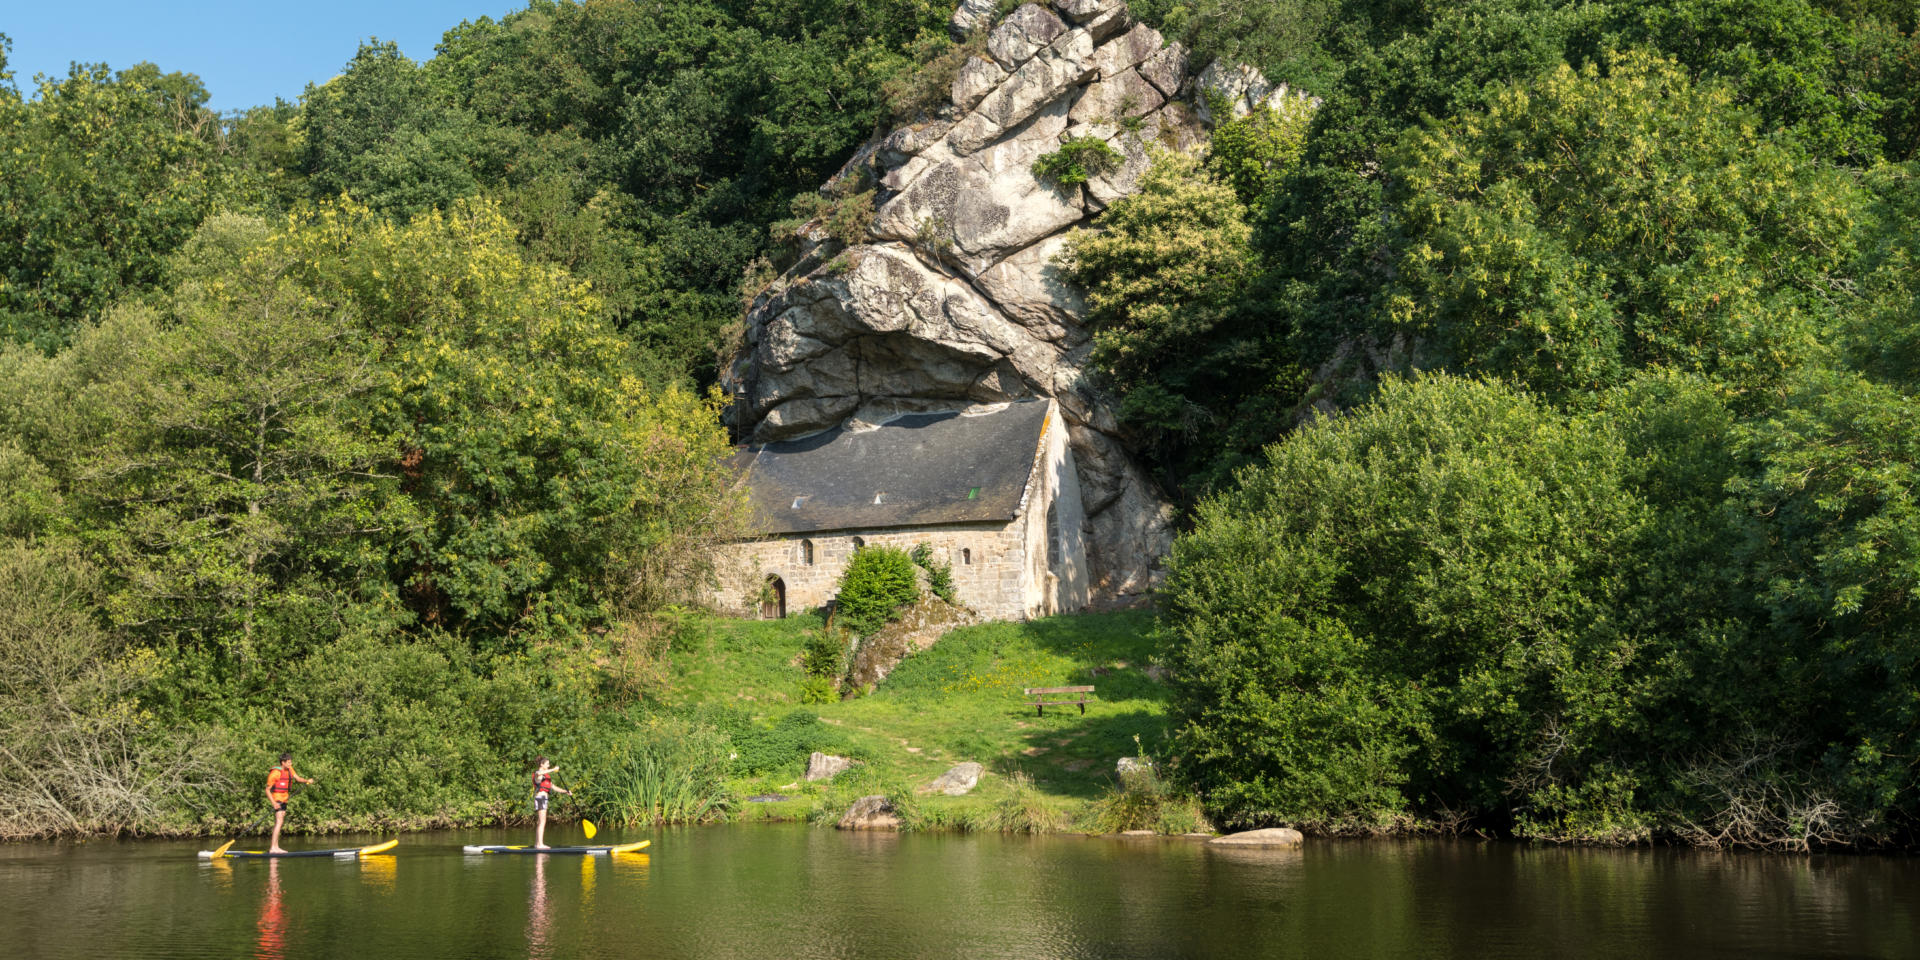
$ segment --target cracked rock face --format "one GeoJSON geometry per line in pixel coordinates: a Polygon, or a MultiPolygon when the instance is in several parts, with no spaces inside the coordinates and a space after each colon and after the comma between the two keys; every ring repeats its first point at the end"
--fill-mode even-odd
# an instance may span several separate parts
{"type": "MultiPolygon", "coordinates": [[[[1084,299],[1058,266],[1070,230],[1086,226],[1109,203],[1134,191],[1150,162],[1149,145],[1188,151],[1207,141],[1204,90],[1226,93],[1238,114],[1279,96],[1257,73],[1224,64],[1194,78],[1184,49],[1132,18],[1123,0],[1057,0],[1022,5],[989,29],[984,54],[964,65],[953,82],[951,107],[875,138],[835,179],[868,178],[879,186],[868,241],[843,249],[831,241],[817,246],[753,302],[746,319],[745,344],[723,379],[736,398],[732,414],[742,439],[761,442],[793,438],[855,421],[877,424],[902,413],[950,410],[1029,397],[1055,398],[1066,417],[1087,512],[1087,542],[1096,599],[1120,603],[1153,588],[1171,542],[1173,510],[1130,452],[1106,397],[1089,381],[1084,299]],[[1125,158],[1117,168],[1071,188],[1041,181],[1031,172],[1035,159],[1082,135],[1099,137],[1125,158]]],[[[963,2],[951,23],[956,37],[987,28],[991,3],[963,2]]]]}

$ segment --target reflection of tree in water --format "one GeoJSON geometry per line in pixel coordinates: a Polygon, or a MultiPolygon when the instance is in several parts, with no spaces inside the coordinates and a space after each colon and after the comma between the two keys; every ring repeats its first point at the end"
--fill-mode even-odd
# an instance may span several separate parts
{"type": "Polygon", "coordinates": [[[285,956],[286,939],[286,926],[280,881],[278,860],[269,859],[267,863],[268,875],[265,893],[257,926],[258,934],[256,956],[264,960],[277,960],[285,956]]]}
{"type": "Polygon", "coordinates": [[[530,899],[528,934],[529,957],[533,960],[540,960],[550,956],[550,944],[551,926],[545,872],[548,856],[538,855],[533,857],[535,870],[530,899]]]}

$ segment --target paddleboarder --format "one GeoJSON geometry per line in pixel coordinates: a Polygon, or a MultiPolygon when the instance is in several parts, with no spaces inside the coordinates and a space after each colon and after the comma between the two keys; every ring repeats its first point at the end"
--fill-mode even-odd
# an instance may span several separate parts
{"type": "Polygon", "coordinates": [[[547,849],[548,845],[544,844],[544,829],[546,824],[549,798],[555,792],[571,795],[571,791],[558,787],[553,783],[552,776],[558,768],[550,764],[547,757],[541,756],[536,759],[536,770],[532,777],[534,793],[534,807],[537,817],[535,849],[547,849]]]}
{"type": "Polygon", "coordinates": [[[283,827],[292,785],[295,781],[310,785],[316,780],[298,774],[294,769],[291,754],[284,751],[279,758],[279,765],[269,770],[265,790],[274,815],[274,821],[269,849],[269,853],[284,853],[278,842],[283,827]]]}

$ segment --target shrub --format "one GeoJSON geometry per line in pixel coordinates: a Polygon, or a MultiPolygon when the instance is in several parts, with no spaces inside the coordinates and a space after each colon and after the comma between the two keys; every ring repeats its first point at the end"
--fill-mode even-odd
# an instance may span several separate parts
{"type": "Polygon", "coordinates": [[[1120,772],[1118,785],[1093,805],[1091,820],[1095,832],[1116,833],[1131,830],[1150,830],[1168,834],[1206,831],[1209,827],[1195,797],[1172,788],[1161,776],[1154,761],[1145,754],[1136,735],[1136,763],[1120,772]]]}
{"type": "Polygon", "coordinates": [[[1078,186],[1091,179],[1119,168],[1125,158],[1102,139],[1092,136],[1082,136],[1066,140],[1058,150],[1042,155],[1035,160],[1031,168],[1034,176],[1043,181],[1050,181],[1062,187],[1078,186]]]}
{"type": "Polygon", "coordinates": [[[948,604],[957,603],[953,585],[951,564],[934,559],[930,543],[923,542],[915,546],[910,557],[915,564],[928,571],[929,577],[929,588],[933,594],[948,604]]]}
{"type": "Polygon", "coordinates": [[[791,218],[775,222],[769,229],[773,239],[782,242],[793,242],[807,225],[817,223],[831,238],[844,246],[851,246],[864,242],[875,212],[875,191],[869,189],[849,196],[831,197],[810,191],[794,197],[790,204],[791,218]]]}
{"type": "Polygon", "coordinates": [[[900,609],[917,601],[920,593],[913,562],[906,552],[892,547],[870,546],[857,550],[840,580],[835,615],[838,625],[862,637],[869,636],[894,618],[900,609]]]}
{"type": "Polygon", "coordinates": [[[1256,109],[1244,117],[1232,119],[1217,126],[1209,142],[1207,167],[1233,188],[1242,203],[1257,211],[1264,196],[1298,165],[1305,151],[1307,134],[1314,112],[1311,100],[1291,97],[1283,99],[1281,110],[1256,109]]]}
{"type": "Polygon", "coordinates": [[[799,699],[801,703],[810,705],[832,703],[839,699],[836,685],[830,677],[808,676],[803,680],[800,688],[799,699]]]}
{"type": "Polygon", "coordinates": [[[848,645],[844,632],[840,628],[823,626],[809,632],[802,653],[802,668],[808,676],[833,680],[842,675],[845,669],[848,645]]]}
{"type": "Polygon", "coordinates": [[[1163,607],[1186,760],[1211,807],[1235,822],[1365,820],[1409,814],[1445,815],[1438,798],[1454,811],[1504,808],[1519,768],[1550,750],[1553,783],[1539,786],[1577,787],[1610,745],[1616,718],[1632,716],[1639,664],[1616,607],[1624,582],[1617,558],[1631,551],[1648,522],[1644,506],[1626,487],[1624,446],[1604,425],[1554,412],[1512,388],[1434,375],[1415,383],[1388,381],[1374,404],[1300,431],[1269,450],[1267,463],[1241,473],[1239,490],[1201,505],[1195,531],[1177,543],[1163,607]]]}
{"type": "Polygon", "coordinates": [[[958,44],[949,40],[943,31],[924,31],[913,43],[910,51],[919,67],[882,83],[882,94],[888,103],[896,121],[905,122],[930,114],[951,103],[952,84],[968,58],[985,55],[988,30],[978,29],[958,44]]]}
{"type": "Polygon", "coordinates": [[[221,785],[206,745],[188,730],[161,724],[134,699],[161,671],[153,653],[128,651],[94,621],[101,595],[97,572],[69,550],[0,542],[0,657],[0,774],[10,786],[0,790],[0,838],[145,831],[181,825],[186,802],[191,793],[221,785]]]}

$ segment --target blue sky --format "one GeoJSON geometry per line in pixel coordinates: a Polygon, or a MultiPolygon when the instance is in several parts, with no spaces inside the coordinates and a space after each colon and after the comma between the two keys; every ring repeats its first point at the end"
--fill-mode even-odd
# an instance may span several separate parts
{"type": "Polygon", "coordinates": [[[526,0],[325,0],[317,3],[289,3],[282,0],[206,0],[190,3],[119,0],[69,0],[63,3],[0,0],[0,30],[14,41],[8,64],[22,90],[30,92],[34,73],[65,75],[69,62],[105,62],[117,69],[145,60],[167,70],[197,73],[210,92],[212,108],[223,111],[271,102],[277,96],[294,101],[308,82],[322,82],[338,73],[366,37],[395,41],[407,55],[417,60],[429,59],[444,31],[464,20],[500,15],[526,6],[526,0]]]}

